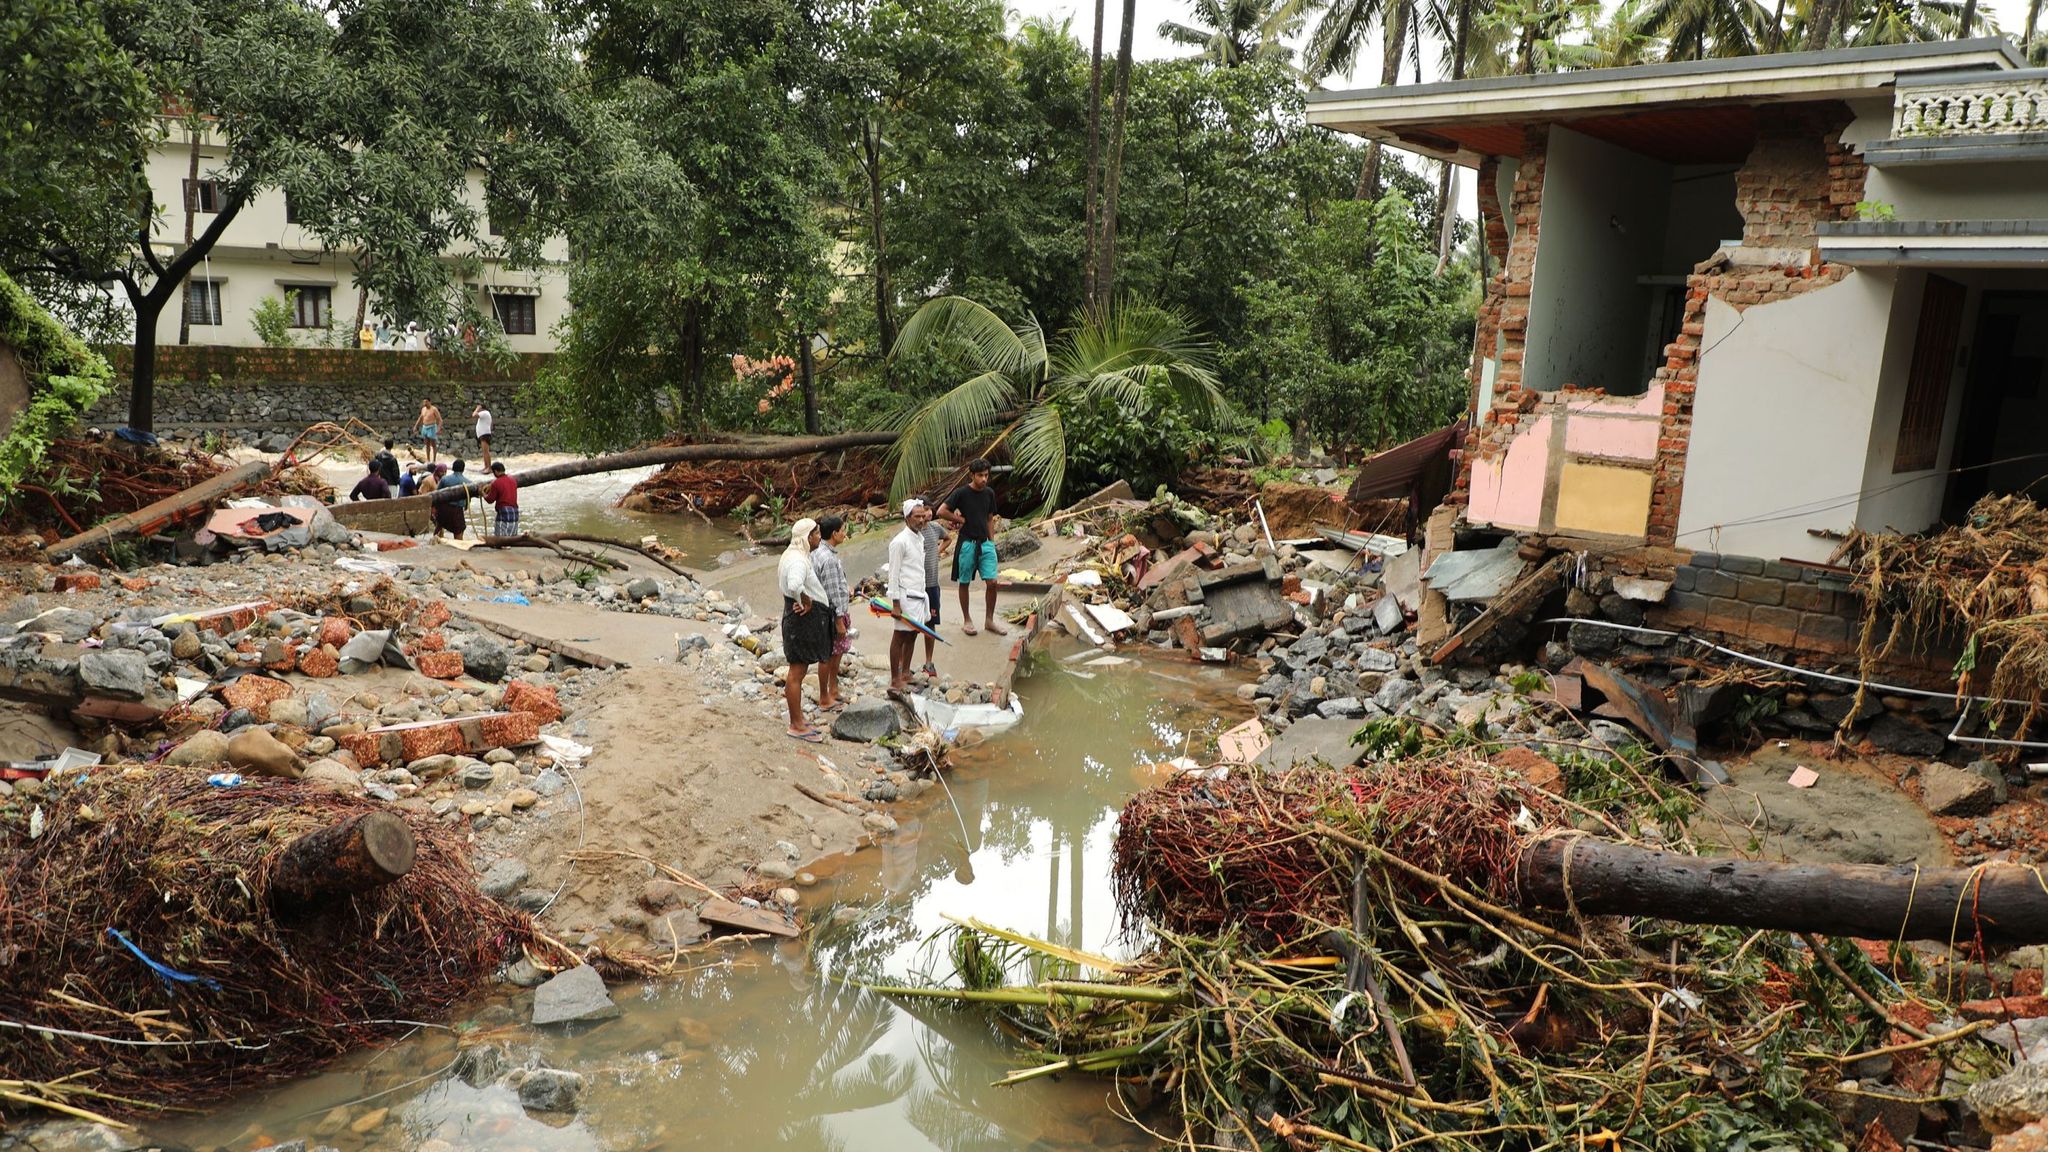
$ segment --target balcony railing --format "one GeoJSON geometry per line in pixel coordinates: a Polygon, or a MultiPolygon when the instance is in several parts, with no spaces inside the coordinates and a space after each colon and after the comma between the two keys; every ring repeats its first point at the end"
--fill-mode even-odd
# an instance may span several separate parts
{"type": "Polygon", "coordinates": [[[1894,139],[1936,137],[1971,138],[2048,132],[2048,69],[2031,69],[2023,71],[1995,73],[1910,86],[1902,80],[1895,94],[1893,134],[1894,139]]]}

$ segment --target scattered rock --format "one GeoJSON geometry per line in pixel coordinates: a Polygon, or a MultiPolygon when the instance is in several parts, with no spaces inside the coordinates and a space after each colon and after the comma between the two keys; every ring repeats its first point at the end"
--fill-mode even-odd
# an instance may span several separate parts
{"type": "Polygon", "coordinates": [[[497,773],[490,765],[478,763],[464,769],[461,774],[461,780],[464,787],[471,790],[485,790],[490,788],[496,783],[497,773]]]}
{"type": "Polygon", "coordinates": [[[504,645],[488,635],[479,633],[472,636],[461,650],[463,672],[477,679],[492,682],[503,681],[509,669],[510,655],[504,645]]]}
{"type": "Polygon", "coordinates": [[[247,774],[293,779],[301,776],[301,770],[295,753],[263,728],[251,726],[238,733],[226,744],[226,757],[229,763],[247,774]]]}
{"type": "Polygon", "coordinates": [[[683,910],[656,917],[647,928],[647,936],[659,948],[671,951],[691,945],[704,938],[707,930],[694,911],[683,910]]]}
{"type": "Polygon", "coordinates": [[[547,980],[549,975],[522,955],[506,966],[505,977],[509,983],[522,988],[535,987],[547,980]]]}
{"type": "Polygon", "coordinates": [[[364,789],[359,774],[330,759],[319,759],[308,765],[300,778],[310,783],[317,784],[337,793],[348,795],[361,795],[364,789]]]}
{"type": "Polygon", "coordinates": [[[225,762],[228,758],[229,738],[218,731],[206,729],[194,733],[170,752],[165,758],[165,763],[176,766],[207,766],[225,762]]]}
{"type": "Polygon", "coordinates": [[[529,878],[530,870],[524,861],[508,857],[497,861],[484,871],[478,882],[478,888],[485,895],[493,899],[502,900],[512,896],[529,878]]]}
{"type": "Polygon", "coordinates": [[[543,1068],[529,1072],[519,1085],[518,1094],[521,1106],[531,1111],[563,1113],[574,1113],[580,1110],[586,1090],[586,1083],[582,1075],[564,1070],[543,1068]]]}
{"type": "Polygon", "coordinates": [[[1996,790],[1992,783],[1976,773],[1939,763],[1930,763],[1921,770],[1922,802],[1930,813],[1940,816],[1973,816],[1987,814],[1996,804],[1996,790]]]}
{"type": "Polygon", "coordinates": [[[188,629],[179,633],[173,638],[171,651],[173,656],[180,661],[192,661],[200,656],[203,646],[196,630],[188,629]]]}
{"type": "Polygon", "coordinates": [[[143,653],[130,649],[88,651],[78,658],[78,673],[80,682],[87,694],[125,701],[140,701],[150,694],[155,682],[143,653]]]}
{"type": "Polygon", "coordinates": [[[1887,713],[1872,722],[1867,734],[1872,743],[1883,750],[1906,756],[1931,758],[1942,755],[1946,748],[1944,735],[1915,721],[1887,713]]]}
{"type": "Polygon", "coordinates": [[[530,788],[521,787],[511,791],[507,798],[507,802],[513,810],[524,810],[532,808],[540,799],[539,794],[530,788]]]}
{"type": "Polygon", "coordinates": [[[872,832],[879,833],[892,833],[896,831],[898,826],[897,821],[892,817],[884,813],[876,812],[870,812],[865,815],[862,820],[863,827],[872,832]]]}
{"type": "Polygon", "coordinates": [[[359,1135],[365,1135],[376,1130],[384,1124],[389,1114],[389,1108],[376,1108],[355,1119],[348,1127],[350,1132],[359,1135]]]}
{"type": "Polygon", "coordinates": [[[628,582],[624,587],[625,596],[634,601],[640,601],[659,595],[661,590],[658,581],[647,577],[641,577],[628,582]]]}
{"type": "Polygon", "coordinates": [[[453,1071],[454,1076],[473,1088],[483,1088],[498,1080],[507,1068],[509,1061],[504,1051],[494,1044],[480,1044],[461,1050],[455,1061],[453,1071]]]}
{"type": "Polygon", "coordinates": [[[888,701],[869,698],[850,703],[833,722],[832,733],[835,738],[848,741],[872,743],[900,733],[902,729],[901,717],[895,705],[888,701]]]}
{"type": "Polygon", "coordinates": [[[620,1015],[596,969],[586,963],[558,974],[536,990],[531,1022],[536,1026],[574,1022],[607,1020],[620,1015]]]}
{"type": "Polygon", "coordinates": [[[765,859],[755,864],[754,872],[765,880],[778,881],[793,880],[796,871],[793,866],[782,860],[765,859]]]}
{"type": "Polygon", "coordinates": [[[2011,1133],[2048,1115],[2048,1066],[2023,1063],[2004,1075],[1977,1083],[1969,1088],[1964,1098],[1966,1105],[1975,1110],[1986,1129],[1997,1135],[2011,1133]]]}

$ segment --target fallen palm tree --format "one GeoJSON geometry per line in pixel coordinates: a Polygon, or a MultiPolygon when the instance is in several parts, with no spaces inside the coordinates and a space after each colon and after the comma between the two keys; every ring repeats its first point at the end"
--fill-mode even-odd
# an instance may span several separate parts
{"type": "Polygon", "coordinates": [[[458,1001],[480,989],[506,955],[529,944],[549,956],[527,917],[479,894],[457,835],[434,821],[295,781],[269,780],[216,788],[200,770],[108,770],[0,806],[0,1067],[15,1081],[0,1100],[113,1114],[176,1106],[305,1072],[360,1045],[445,1016],[458,1001]]]}
{"type": "MultiPolygon", "coordinates": [[[[1840,1093],[1845,1068],[1874,1054],[1893,1059],[1894,1099],[1930,1097],[1945,1067],[1979,1068],[1995,1062],[1965,1040],[1982,1026],[1930,1032],[1926,973],[1910,951],[1894,949],[1880,975],[1867,952],[1844,942],[1659,919],[1612,920],[1609,897],[1638,891],[1615,877],[1656,860],[1622,856],[1623,873],[1587,866],[1604,844],[1571,829],[1590,812],[1464,752],[1442,751],[1345,775],[1312,769],[1177,781],[1134,798],[1120,819],[1114,877],[1127,926],[1142,931],[1152,948],[1128,963],[965,923],[949,949],[957,988],[893,989],[901,995],[954,997],[991,1006],[1039,1055],[1005,1082],[1077,1072],[1114,1076],[1128,1113],[1143,1123],[1169,1115],[1177,1146],[1345,1149],[1840,1147],[1857,1097],[1840,1093]]],[[[1980,907],[1941,908],[1964,940],[1988,919],[1980,907]]],[[[1702,911],[1651,885],[1662,916],[1695,920],[1702,911]]],[[[1710,878],[1734,862],[1682,859],[1710,878]]]]}
{"type": "Polygon", "coordinates": [[[1925,649],[1949,639],[1962,643],[1962,654],[1955,666],[1958,694],[1999,698],[1993,713],[2001,728],[2016,729],[2014,739],[2027,739],[2048,688],[2048,512],[2025,496],[1988,496],[1975,503],[1963,524],[1919,537],[1855,530],[1837,552],[1856,572],[1866,606],[1858,645],[1863,678],[1871,681],[1881,665],[1907,649],[1925,649]]]}

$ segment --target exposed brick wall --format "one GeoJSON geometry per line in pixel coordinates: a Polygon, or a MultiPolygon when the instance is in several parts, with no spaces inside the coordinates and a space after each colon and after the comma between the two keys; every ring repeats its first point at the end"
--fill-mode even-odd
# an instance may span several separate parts
{"type": "Polygon", "coordinates": [[[1479,191],[1489,224],[1486,241],[1499,269],[1487,284],[1476,326],[1474,351],[1469,375],[1475,403],[1483,360],[1498,354],[1493,405],[1489,412],[1472,412],[1477,427],[1467,446],[1448,503],[1461,506],[1469,502],[1471,459],[1503,450],[1526,412],[1532,410],[1539,397],[1520,388],[1538,235],[1548,132],[1547,126],[1527,129],[1509,205],[1499,205],[1496,180],[1497,162],[1490,158],[1482,165],[1479,191]],[[1511,241],[1504,221],[1509,213],[1516,223],[1511,241]]]}
{"type": "MultiPolygon", "coordinates": [[[[455,453],[473,452],[470,413],[480,399],[494,415],[494,446],[500,451],[527,451],[550,446],[547,437],[532,422],[521,392],[551,357],[547,354],[520,354],[501,363],[486,359],[472,363],[441,353],[312,348],[259,348],[189,345],[158,349],[155,424],[160,434],[193,436],[217,431],[251,438],[277,433],[295,435],[314,422],[359,420],[389,436],[401,438],[416,418],[421,399],[432,399],[444,412],[443,444],[455,453]]],[[[88,414],[89,421],[110,427],[126,420],[133,349],[115,345],[103,350],[117,372],[117,387],[88,414]]]]}

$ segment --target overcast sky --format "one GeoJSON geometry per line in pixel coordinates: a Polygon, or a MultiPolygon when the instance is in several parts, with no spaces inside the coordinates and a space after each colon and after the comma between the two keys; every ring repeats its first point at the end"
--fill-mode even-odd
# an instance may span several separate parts
{"type": "MultiPolygon", "coordinates": [[[[1135,56],[1141,59],[1192,55],[1194,49],[1167,41],[1156,33],[1162,21],[1189,22],[1191,6],[1186,0],[1137,0],[1133,42],[1135,56]]],[[[1006,0],[1014,22],[1026,17],[1043,16],[1071,20],[1073,34],[1086,46],[1093,36],[1094,0],[1006,0]]],[[[1989,13],[2001,29],[2015,32],[2024,27],[2026,0],[1981,0],[1981,10],[1989,13]]],[[[1360,62],[1351,77],[1333,77],[1327,84],[1333,88],[1348,88],[1376,82],[1379,65],[1379,51],[1376,43],[1360,54],[1360,62]]],[[[1107,0],[1104,35],[1106,55],[1113,53],[1119,29],[1121,6],[1120,0],[1107,0]]],[[[1460,215],[1470,218],[1477,213],[1471,182],[1461,177],[1457,199],[1460,215]]],[[[1425,59],[1425,68],[1435,63],[1425,59]]]]}
{"type": "MultiPolygon", "coordinates": [[[[1138,58],[1155,58],[1191,54],[1192,49],[1171,43],[1158,36],[1157,27],[1164,21],[1188,22],[1191,6],[1186,0],[1137,0],[1133,51],[1138,58]]],[[[1006,0],[1014,18],[1036,16],[1071,18],[1074,33],[1085,45],[1091,40],[1094,11],[1093,0],[1006,0]]],[[[1982,10],[1990,12],[2002,30],[2016,32],[2024,26],[2026,0],[1982,0],[1982,10]]],[[[1113,53],[1119,28],[1121,2],[1109,0],[1105,15],[1105,53],[1113,53]]],[[[1362,75],[1376,78],[1379,65],[1377,47],[1361,56],[1371,67],[1360,66],[1362,75]]],[[[1351,87],[1332,78],[1331,87],[1351,87]]],[[[1425,60],[1426,68],[1434,62],[1425,60]]]]}

